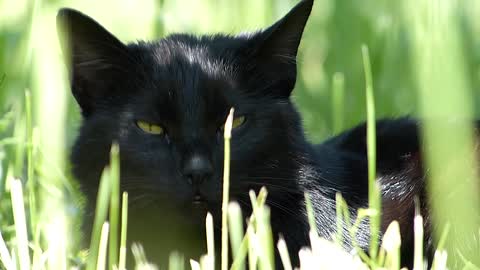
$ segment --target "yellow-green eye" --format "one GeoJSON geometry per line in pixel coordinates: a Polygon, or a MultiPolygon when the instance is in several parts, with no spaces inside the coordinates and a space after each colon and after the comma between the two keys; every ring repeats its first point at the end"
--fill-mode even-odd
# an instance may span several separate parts
{"type": "MultiPolygon", "coordinates": [[[[235,117],[233,120],[232,125],[232,129],[234,129],[242,125],[245,121],[245,116],[238,116],[240,117],[235,117]]],[[[224,123],[221,127],[222,130],[224,130],[224,125],[225,127],[224,123]]]]}
{"type": "Polygon", "coordinates": [[[164,129],[160,126],[155,124],[151,124],[144,121],[136,121],[137,126],[145,132],[151,134],[155,135],[159,135],[164,134],[164,129]]]}

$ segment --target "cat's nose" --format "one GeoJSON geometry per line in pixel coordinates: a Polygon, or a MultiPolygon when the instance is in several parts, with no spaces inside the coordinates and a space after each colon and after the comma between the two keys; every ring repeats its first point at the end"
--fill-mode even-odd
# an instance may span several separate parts
{"type": "Polygon", "coordinates": [[[211,163],[207,157],[200,155],[194,155],[185,161],[182,172],[184,176],[191,185],[197,186],[203,183],[207,179],[211,177],[213,173],[213,168],[211,163]]]}

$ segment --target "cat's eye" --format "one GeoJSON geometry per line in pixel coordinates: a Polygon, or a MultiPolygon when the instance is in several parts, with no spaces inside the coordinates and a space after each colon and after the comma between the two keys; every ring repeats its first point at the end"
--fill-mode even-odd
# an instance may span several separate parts
{"type": "MultiPolygon", "coordinates": [[[[238,116],[240,117],[235,117],[233,120],[232,125],[232,129],[238,128],[239,127],[244,124],[245,120],[245,116],[238,116]]],[[[221,130],[224,130],[224,125],[225,127],[224,123],[221,127],[221,130]]]]}
{"type": "Polygon", "coordinates": [[[143,121],[136,121],[136,125],[142,130],[147,133],[155,135],[161,135],[165,133],[164,128],[159,125],[153,124],[143,121]]]}

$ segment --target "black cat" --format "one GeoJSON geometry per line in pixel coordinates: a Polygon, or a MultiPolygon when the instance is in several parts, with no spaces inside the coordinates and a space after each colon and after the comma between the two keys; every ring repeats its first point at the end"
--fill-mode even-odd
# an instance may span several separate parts
{"type": "MultiPolygon", "coordinates": [[[[336,230],[335,193],[342,193],[355,216],[356,209],[367,206],[366,127],[362,125],[318,145],[312,145],[305,138],[299,114],[289,98],[296,81],[296,57],[303,30],[313,5],[313,0],[303,0],[279,21],[262,31],[234,36],[220,34],[200,37],[184,34],[174,34],[158,41],[124,44],[88,16],[72,9],[61,9],[57,18],[65,54],[71,64],[70,75],[72,93],[80,106],[84,120],[71,155],[73,171],[88,199],[90,212],[93,208],[101,173],[109,159],[109,151],[113,141],[119,142],[121,152],[121,189],[129,192],[131,199],[129,227],[129,240],[142,242],[146,246],[147,256],[155,262],[163,264],[169,251],[177,250],[195,257],[205,252],[204,239],[204,218],[207,210],[213,213],[217,229],[221,215],[223,151],[222,126],[231,107],[236,109],[232,141],[231,168],[231,198],[241,203],[245,215],[250,212],[248,190],[267,186],[273,232],[276,238],[280,233],[284,236],[295,264],[298,264],[298,249],[309,244],[304,192],[311,194],[319,234],[330,239],[336,230]]],[[[414,198],[418,197],[425,210],[425,179],[421,163],[417,123],[410,118],[377,121],[377,171],[383,199],[382,233],[392,220],[398,220],[401,225],[403,260],[407,265],[411,262],[413,234],[414,198]]],[[[367,222],[360,225],[357,242],[361,248],[368,249],[369,227],[367,222]]],[[[429,219],[425,218],[427,248],[432,246],[429,219]]],[[[350,235],[344,230],[345,249],[352,249],[350,235]]]]}

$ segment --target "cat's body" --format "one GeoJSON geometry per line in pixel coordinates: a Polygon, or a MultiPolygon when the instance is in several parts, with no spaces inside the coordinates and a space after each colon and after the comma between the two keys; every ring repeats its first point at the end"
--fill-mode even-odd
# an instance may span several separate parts
{"type": "MultiPolygon", "coordinates": [[[[195,37],[187,35],[173,35],[156,42],[124,45],[93,20],[73,10],[62,10],[57,18],[62,33],[66,35],[64,44],[70,45],[67,55],[72,64],[71,73],[72,91],[82,110],[84,121],[72,153],[73,173],[79,180],[88,200],[87,212],[91,210],[95,201],[101,171],[108,162],[111,144],[114,140],[120,144],[122,190],[128,191],[131,199],[129,228],[129,240],[142,242],[146,246],[147,256],[155,262],[164,263],[168,252],[178,250],[192,257],[205,252],[204,237],[204,221],[206,210],[213,213],[217,230],[220,224],[223,157],[222,125],[230,108],[235,106],[237,121],[232,136],[231,173],[231,198],[240,202],[246,216],[250,212],[248,191],[267,187],[274,235],[283,234],[296,264],[298,249],[309,244],[304,192],[310,193],[320,236],[331,238],[336,229],[335,194],[340,191],[349,204],[353,217],[359,207],[366,208],[368,204],[366,140],[365,125],[360,126],[318,145],[312,145],[305,138],[299,115],[289,98],[296,81],[296,54],[303,30],[313,3],[306,0],[301,2],[281,20],[266,30],[248,35],[195,37]]],[[[378,121],[377,126],[377,169],[383,200],[382,233],[392,220],[399,220],[403,238],[404,263],[411,263],[414,208],[414,198],[418,196],[425,210],[424,180],[416,121],[408,119],[378,121]]],[[[357,240],[360,247],[367,249],[369,240],[369,226],[365,221],[359,228],[357,240]]],[[[350,236],[344,229],[345,249],[352,249],[350,236]]],[[[431,243],[429,218],[425,221],[428,247],[431,243]]]]}

